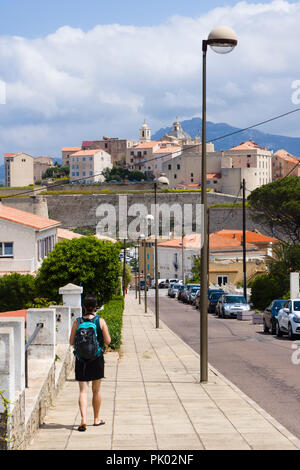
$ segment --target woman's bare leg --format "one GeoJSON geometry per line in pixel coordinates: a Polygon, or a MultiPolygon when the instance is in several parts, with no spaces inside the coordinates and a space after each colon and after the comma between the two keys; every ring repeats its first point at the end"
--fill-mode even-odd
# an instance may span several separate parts
{"type": "Polygon", "coordinates": [[[93,396],[92,402],[94,415],[94,424],[99,424],[100,420],[99,413],[100,415],[101,399],[100,387],[101,385],[101,379],[92,382],[92,386],[93,396]]]}
{"type": "Polygon", "coordinates": [[[81,426],[86,425],[87,412],[88,404],[88,391],[89,387],[88,382],[79,382],[79,386],[80,392],[78,401],[81,415],[81,426]]]}

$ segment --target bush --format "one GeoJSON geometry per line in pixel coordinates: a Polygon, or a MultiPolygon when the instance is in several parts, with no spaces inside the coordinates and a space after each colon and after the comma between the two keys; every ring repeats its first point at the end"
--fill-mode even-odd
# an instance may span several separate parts
{"type": "Polygon", "coordinates": [[[0,280],[0,310],[1,312],[18,310],[25,309],[27,304],[32,301],[36,297],[36,293],[35,278],[30,275],[21,275],[16,273],[12,273],[14,274],[4,275],[0,280]]]}
{"type": "Polygon", "coordinates": [[[119,259],[120,245],[108,241],[98,240],[95,237],[91,236],[78,239],[66,240],[60,242],[56,244],[54,250],[45,258],[41,267],[38,273],[36,281],[38,294],[37,297],[43,297],[57,303],[61,300],[58,292],[59,288],[71,283],[83,287],[83,295],[92,294],[97,295],[100,305],[110,300],[115,294],[119,284],[119,259]]]}
{"type": "Polygon", "coordinates": [[[98,315],[104,319],[107,324],[108,328],[111,338],[111,342],[110,347],[115,350],[119,349],[121,345],[121,335],[123,318],[124,302],[124,298],[121,296],[116,296],[105,305],[103,310],[98,312],[98,315]]]}
{"type": "Polygon", "coordinates": [[[281,298],[284,293],[282,290],[282,285],[278,279],[276,279],[268,274],[264,274],[257,277],[249,283],[249,287],[251,287],[251,301],[254,307],[263,311],[274,299],[281,298]]]}

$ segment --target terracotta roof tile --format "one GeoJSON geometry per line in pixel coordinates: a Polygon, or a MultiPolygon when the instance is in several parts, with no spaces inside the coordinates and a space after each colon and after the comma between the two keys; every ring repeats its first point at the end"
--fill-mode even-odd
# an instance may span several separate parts
{"type": "Polygon", "coordinates": [[[40,216],[27,212],[23,211],[7,206],[0,202],[0,219],[1,219],[13,222],[40,230],[47,228],[54,227],[60,225],[60,222],[55,220],[50,219],[40,216]]]}

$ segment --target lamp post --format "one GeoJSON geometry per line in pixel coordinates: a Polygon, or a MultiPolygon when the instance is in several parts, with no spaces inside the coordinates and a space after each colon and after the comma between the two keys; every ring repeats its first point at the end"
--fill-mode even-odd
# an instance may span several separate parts
{"type": "Polygon", "coordinates": [[[208,45],[217,53],[225,54],[231,52],[237,44],[237,37],[233,30],[225,26],[213,29],[207,39],[202,41],[202,56],[203,58],[202,67],[202,154],[201,185],[201,199],[202,209],[204,213],[203,241],[201,251],[201,271],[200,310],[200,382],[204,383],[208,381],[208,336],[207,307],[208,301],[207,297],[208,287],[208,247],[207,224],[207,192],[206,175],[207,171],[206,150],[206,58],[208,45]]]}
{"type": "Polygon", "coordinates": [[[135,266],[135,297],[137,300],[137,289],[138,291],[137,282],[137,245],[135,245],[135,264],[134,262],[135,266]]]}
{"type": "Polygon", "coordinates": [[[140,259],[140,237],[139,237],[137,242],[138,252],[138,290],[139,304],[141,304],[141,300],[140,277],[140,264],[141,266],[140,259]]]}
{"type": "Polygon", "coordinates": [[[125,297],[126,293],[126,283],[125,279],[126,275],[126,239],[124,239],[123,254],[123,287],[123,297],[125,297]]]}
{"type": "Polygon", "coordinates": [[[161,173],[160,177],[154,180],[155,205],[155,312],[156,324],[156,328],[159,328],[159,300],[158,277],[158,245],[159,225],[159,221],[157,209],[157,190],[158,186],[169,186],[169,181],[165,174],[161,173]]]}

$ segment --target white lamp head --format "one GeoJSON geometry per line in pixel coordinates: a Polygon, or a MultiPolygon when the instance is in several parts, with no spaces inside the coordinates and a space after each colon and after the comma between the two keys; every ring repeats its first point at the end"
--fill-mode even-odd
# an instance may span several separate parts
{"type": "Polygon", "coordinates": [[[222,26],[216,28],[211,31],[208,37],[207,44],[216,52],[221,54],[225,54],[231,52],[235,48],[238,43],[237,37],[234,31],[230,28],[226,26],[222,26]]]}

